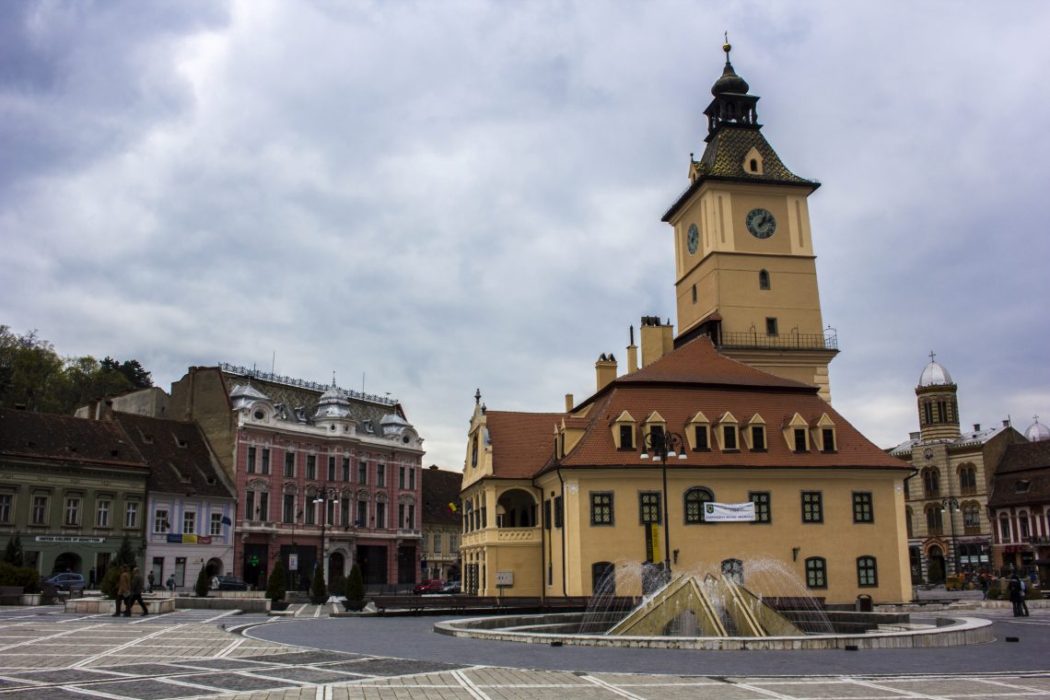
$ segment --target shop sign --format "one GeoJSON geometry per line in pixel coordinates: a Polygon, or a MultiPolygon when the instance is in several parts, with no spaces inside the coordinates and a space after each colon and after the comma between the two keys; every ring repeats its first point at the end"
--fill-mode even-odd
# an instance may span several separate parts
{"type": "Polygon", "coordinates": [[[104,543],[105,537],[58,536],[45,536],[37,536],[34,538],[36,542],[49,543],[84,543],[99,544],[104,543]]]}

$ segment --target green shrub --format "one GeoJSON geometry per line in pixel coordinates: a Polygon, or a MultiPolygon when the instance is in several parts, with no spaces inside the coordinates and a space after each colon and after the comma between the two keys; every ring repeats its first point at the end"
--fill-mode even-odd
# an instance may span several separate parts
{"type": "Polygon", "coordinates": [[[16,567],[22,567],[24,563],[23,551],[19,533],[15,532],[9,539],[6,547],[3,561],[16,567]]]}
{"type": "Polygon", "coordinates": [[[273,601],[279,601],[284,599],[286,592],[286,573],[282,562],[279,557],[267,581],[266,592],[266,597],[273,601]]]}
{"type": "Polygon", "coordinates": [[[34,568],[17,566],[6,562],[0,562],[0,585],[7,586],[19,586],[27,593],[35,593],[40,591],[40,578],[38,573],[34,568]]]}
{"type": "Polygon", "coordinates": [[[1042,593],[1042,589],[1037,587],[1033,585],[1029,582],[1026,583],[1026,589],[1025,600],[1035,600],[1042,599],[1043,595],[1042,593]]]}
{"type": "Polygon", "coordinates": [[[319,561],[315,566],[311,583],[310,597],[311,603],[318,605],[325,603],[328,597],[326,584],[324,578],[322,565],[319,561]]]}
{"type": "Polygon", "coordinates": [[[106,598],[115,599],[119,581],[120,571],[120,567],[115,564],[110,564],[108,567],[100,585],[100,591],[106,598]]]}
{"type": "Polygon", "coordinates": [[[124,535],[122,539],[121,544],[114,558],[113,563],[119,567],[123,566],[127,566],[130,572],[137,565],[132,547],[128,536],[124,535]]]}
{"type": "Polygon", "coordinates": [[[210,586],[210,582],[206,568],[202,566],[199,572],[195,585],[195,592],[198,597],[206,597],[208,594],[210,586]]]}
{"type": "Polygon", "coordinates": [[[363,578],[359,566],[355,563],[352,567],[349,576],[346,581],[346,589],[345,596],[347,600],[346,605],[348,609],[358,610],[363,606],[365,594],[363,578]]]}
{"type": "Polygon", "coordinates": [[[996,587],[990,587],[987,593],[987,599],[992,600],[998,600],[1001,596],[1000,590],[996,587]]]}

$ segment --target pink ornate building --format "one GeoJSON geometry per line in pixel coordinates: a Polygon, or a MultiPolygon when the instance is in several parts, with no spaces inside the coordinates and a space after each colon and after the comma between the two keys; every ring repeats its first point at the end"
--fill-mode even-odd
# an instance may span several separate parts
{"type": "Polygon", "coordinates": [[[236,572],[252,585],[262,586],[279,557],[288,573],[290,589],[306,590],[319,557],[323,558],[326,580],[347,575],[352,563],[358,563],[370,589],[410,587],[418,580],[420,563],[422,440],[408,421],[398,401],[224,364],[217,367],[194,367],[172,387],[172,414],[196,418],[236,484],[238,499],[234,560],[236,572]]]}

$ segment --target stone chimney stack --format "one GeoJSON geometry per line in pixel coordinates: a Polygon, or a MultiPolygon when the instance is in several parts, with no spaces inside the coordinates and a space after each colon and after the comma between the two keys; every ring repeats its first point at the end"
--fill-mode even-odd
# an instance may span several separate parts
{"type": "Polygon", "coordinates": [[[568,392],[565,396],[565,412],[567,413],[571,411],[574,406],[574,395],[568,392]]]}
{"type": "Polygon", "coordinates": [[[673,350],[673,328],[669,319],[666,324],[661,323],[660,318],[655,316],[642,316],[641,321],[641,336],[642,366],[646,367],[673,350]]]}
{"type": "Polygon", "coordinates": [[[617,373],[617,362],[612,353],[606,354],[602,352],[595,364],[596,374],[596,390],[599,391],[616,379],[617,373]]]}
{"type": "Polygon", "coordinates": [[[638,348],[635,344],[634,333],[634,328],[631,324],[629,331],[629,344],[626,349],[627,351],[627,374],[635,373],[638,369],[638,348]]]}

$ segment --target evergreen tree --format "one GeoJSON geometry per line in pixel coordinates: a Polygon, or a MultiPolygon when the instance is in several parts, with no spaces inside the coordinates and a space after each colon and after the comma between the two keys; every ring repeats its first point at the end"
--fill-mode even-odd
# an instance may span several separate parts
{"type": "Polygon", "coordinates": [[[120,573],[120,567],[115,564],[110,564],[102,579],[100,586],[100,591],[106,598],[115,598],[118,586],[120,573]]]}
{"type": "Polygon", "coordinates": [[[346,581],[346,606],[348,610],[359,610],[363,607],[365,594],[364,584],[362,575],[359,566],[355,563],[352,567],[349,575],[346,581]]]}
{"type": "Polygon", "coordinates": [[[311,587],[310,596],[311,602],[318,605],[326,602],[328,595],[323,573],[323,568],[320,561],[315,565],[311,587]]]}
{"type": "Polygon", "coordinates": [[[137,565],[134,552],[131,545],[129,537],[125,534],[122,540],[113,562],[117,567],[128,566],[129,570],[137,565]]]}
{"type": "Polygon", "coordinates": [[[267,582],[266,593],[266,597],[272,601],[276,602],[284,599],[286,592],[286,573],[282,562],[279,557],[267,582]]]}
{"type": "Polygon", "coordinates": [[[199,572],[195,585],[195,591],[198,597],[206,597],[208,594],[210,586],[210,581],[207,573],[206,566],[202,566],[199,572]]]}
{"type": "Polygon", "coordinates": [[[24,556],[19,533],[15,532],[9,539],[6,548],[3,561],[18,567],[23,566],[24,556]]]}

